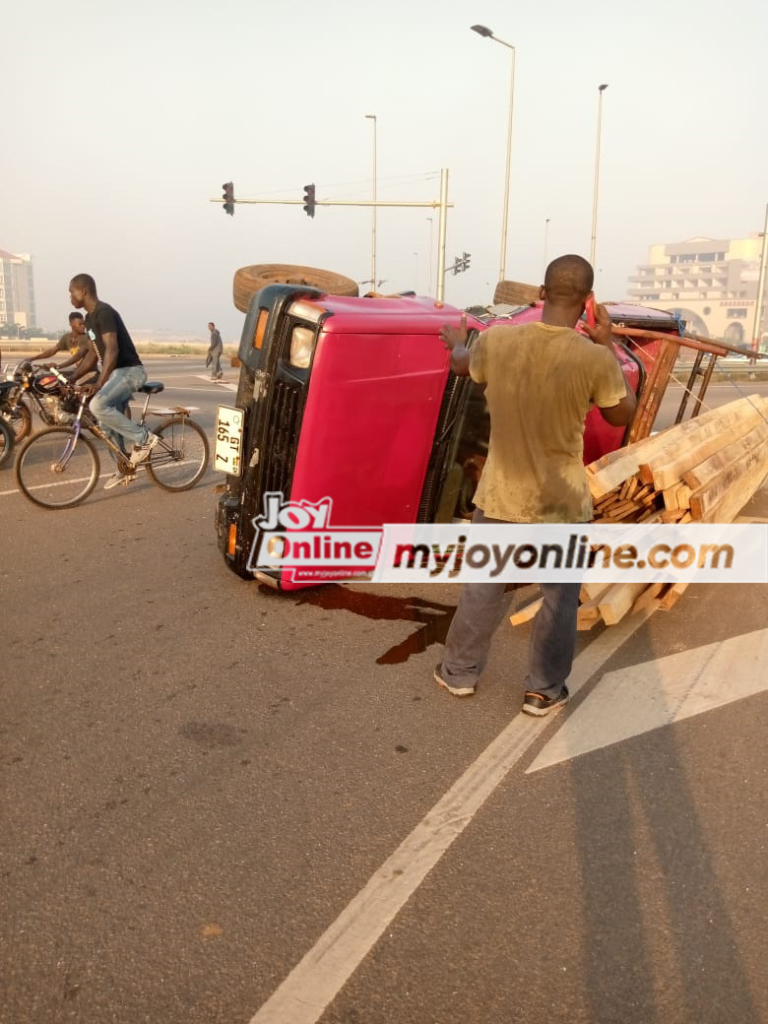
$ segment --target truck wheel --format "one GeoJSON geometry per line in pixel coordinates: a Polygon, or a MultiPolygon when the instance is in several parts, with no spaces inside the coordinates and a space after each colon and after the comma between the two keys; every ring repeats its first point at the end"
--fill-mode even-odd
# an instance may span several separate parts
{"type": "Polygon", "coordinates": [[[529,305],[539,301],[539,287],[513,281],[503,280],[496,285],[493,302],[496,305],[500,304],[519,305],[529,305]]]}
{"type": "Polygon", "coordinates": [[[284,264],[262,264],[240,268],[235,272],[233,284],[233,298],[236,308],[242,312],[247,312],[252,297],[265,286],[278,283],[304,285],[318,289],[327,294],[346,296],[359,296],[359,290],[356,282],[342,275],[330,271],[309,267],[284,264]]]}

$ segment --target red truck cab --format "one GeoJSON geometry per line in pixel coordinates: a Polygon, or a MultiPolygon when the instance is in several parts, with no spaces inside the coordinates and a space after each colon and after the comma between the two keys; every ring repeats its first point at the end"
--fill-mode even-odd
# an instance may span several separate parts
{"type": "MultiPolygon", "coordinates": [[[[285,590],[301,586],[279,570],[255,574],[248,566],[255,530],[253,519],[262,512],[264,494],[278,492],[291,501],[333,499],[333,525],[375,527],[388,523],[443,521],[472,514],[472,498],[487,450],[490,423],[481,388],[468,379],[456,377],[449,369],[449,356],[438,336],[443,324],[459,325],[461,310],[415,295],[358,298],[327,295],[307,287],[274,284],[262,289],[251,301],[239,347],[240,377],[234,411],[220,410],[214,467],[227,471],[227,485],[217,507],[217,537],[227,565],[244,578],[255,576],[285,590]]],[[[466,316],[470,339],[494,324],[527,322],[541,318],[541,304],[523,307],[472,307],[466,316]]],[[[595,408],[585,423],[585,462],[621,446],[626,431],[608,425],[595,408]]],[[[678,323],[669,313],[632,306],[608,306],[614,321],[678,333],[678,323]]],[[[630,386],[639,394],[645,377],[644,358],[653,360],[650,350],[639,357],[620,345],[618,355],[630,386]]]]}

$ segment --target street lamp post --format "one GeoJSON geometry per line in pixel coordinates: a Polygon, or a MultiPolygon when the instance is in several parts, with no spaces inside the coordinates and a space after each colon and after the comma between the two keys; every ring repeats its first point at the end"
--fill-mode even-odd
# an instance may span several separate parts
{"type": "Polygon", "coordinates": [[[544,235],[543,252],[542,275],[542,281],[543,281],[547,263],[548,239],[548,234],[550,218],[546,218],[545,221],[544,235]]]}
{"type": "Polygon", "coordinates": [[[598,112],[594,185],[591,241],[590,252],[590,263],[595,269],[598,202],[599,176],[601,137],[602,107],[603,93],[607,89],[608,83],[599,85],[598,90],[599,95],[598,106],[598,112]]]}
{"type": "Polygon", "coordinates": [[[433,217],[427,217],[426,220],[429,225],[429,245],[428,268],[428,293],[431,297],[432,289],[432,270],[433,248],[433,217]]]}
{"type": "Polygon", "coordinates": [[[372,209],[372,268],[371,275],[373,283],[373,290],[377,291],[376,278],[376,213],[377,209],[376,205],[377,197],[377,115],[365,115],[366,119],[371,119],[373,123],[373,201],[374,205],[372,209]]]}
{"type": "Polygon", "coordinates": [[[506,256],[508,221],[509,193],[512,134],[514,100],[516,53],[514,46],[496,37],[490,29],[481,25],[473,25],[470,29],[485,38],[489,38],[504,46],[512,51],[510,90],[505,175],[505,183],[499,281],[505,279],[506,271],[506,256]]]}

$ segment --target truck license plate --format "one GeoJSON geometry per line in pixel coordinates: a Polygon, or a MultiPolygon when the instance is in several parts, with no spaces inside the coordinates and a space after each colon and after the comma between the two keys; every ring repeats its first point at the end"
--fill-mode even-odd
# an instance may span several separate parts
{"type": "Polygon", "coordinates": [[[244,413],[241,409],[218,406],[217,411],[216,436],[214,460],[214,470],[237,476],[241,475],[242,463],[242,441],[244,413]]]}

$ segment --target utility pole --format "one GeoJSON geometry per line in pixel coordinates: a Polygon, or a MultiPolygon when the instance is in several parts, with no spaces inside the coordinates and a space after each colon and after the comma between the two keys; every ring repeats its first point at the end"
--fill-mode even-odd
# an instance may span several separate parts
{"type": "Polygon", "coordinates": [[[376,280],[376,236],[377,222],[376,218],[377,184],[377,115],[369,114],[364,117],[373,121],[373,193],[372,197],[373,201],[372,220],[372,273],[373,289],[377,291],[376,280]]]}
{"type": "Polygon", "coordinates": [[[760,346],[762,334],[762,323],[765,307],[765,294],[766,268],[768,253],[768,204],[766,204],[766,210],[764,228],[762,237],[763,241],[761,254],[760,267],[757,287],[755,317],[752,336],[752,346],[755,351],[760,351],[760,346]]]}
{"type": "Polygon", "coordinates": [[[595,271],[598,205],[601,138],[602,122],[602,111],[603,93],[608,88],[608,84],[601,84],[598,88],[599,97],[598,102],[598,112],[595,165],[594,175],[593,198],[592,227],[590,253],[590,263],[595,271]]]}

